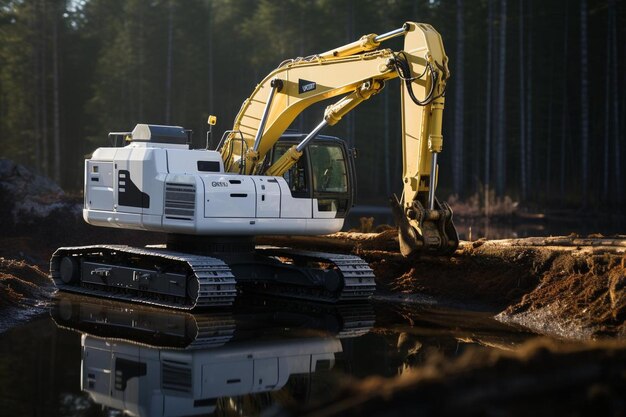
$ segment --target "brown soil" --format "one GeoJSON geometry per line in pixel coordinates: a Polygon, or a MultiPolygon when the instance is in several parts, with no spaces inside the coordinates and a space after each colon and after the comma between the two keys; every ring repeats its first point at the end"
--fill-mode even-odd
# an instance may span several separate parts
{"type": "Polygon", "coordinates": [[[553,246],[553,242],[538,246],[536,240],[500,241],[464,243],[459,251],[452,258],[437,258],[425,257],[406,262],[401,258],[375,253],[370,258],[382,284],[391,290],[406,292],[420,292],[460,302],[480,302],[495,309],[506,309],[497,317],[502,321],[519,324],[541,333],[571,338],[626,337],[626,291],[625,248],[620,244],[625,240],[617,239],[618,246],[604,245],[595,240],[579,246],[553,246]]]}
{"type": "Polygon", "coordinates": [[[0,309],[11,306],[32,306],[49,297],[53,291],[53,285],[51,280],[46,273],[42,272],[38,267],[30,265],[26,262],[0,258],[0,309]]]}
{"type": "Polygon", "coordinates": [[[623,257],[605,253],[580,257],[567,253],[562,253],[555,256],[548,270],[542,274],[540,283],[517,303],[510,306],[498,316],[501,320],[517,323],[538,331],[569,337],[610,336],[626,337],[626,271],[623,257]]]}
{"type": "Polygon", "coordinates": [[[480,253],[466,251],[452,257],[436,257],[428,256],[407,260],[396,253],[374,252],[361,252],[367,258],[374,270],[381,286],[389,291],[408,293],[424,293],[435,296],[442,300],[455,301],[464,304],[479,304],[491,309],[500,309],[519,299],[538,283],[531,258],[527,253],[510,254],[506,253],[495,254],[484,251],[480,253]]]}

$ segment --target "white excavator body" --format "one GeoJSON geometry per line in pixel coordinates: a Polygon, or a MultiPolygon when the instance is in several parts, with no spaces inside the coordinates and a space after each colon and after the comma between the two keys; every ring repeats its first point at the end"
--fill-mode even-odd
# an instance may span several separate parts
{"type": "MultiPolygon", "coordinates": [[[[155,142],[133,139],[131,143],[123,147],[98,148],[85,163],[85,192],[83,215],[86,222],[93,225],[129,229],[197,235],[243,236],[277,234],[319,235],[337,232],[343,227],[347,207],[340,209],[343,200],[294,197],[290,185],[283,176],[243,175],[225,171],[220,152],[203,149],[190,149],[188,144],[155,142]]],[[[335,188],[339,194],[346,194],[348,187],[348,173],[344,166],[345,157],[340,147],[327,150],[344,158],[333,162],[342,171],[335,188]]],[[[183,132],[183,128],[158,126],[161,130],[183,132]]],[[[151,126],[138,125],[137,130],[149,130],[151,126]]],[[[313,188],[317,187],[317,181],[313,181],[313,188]]]]}

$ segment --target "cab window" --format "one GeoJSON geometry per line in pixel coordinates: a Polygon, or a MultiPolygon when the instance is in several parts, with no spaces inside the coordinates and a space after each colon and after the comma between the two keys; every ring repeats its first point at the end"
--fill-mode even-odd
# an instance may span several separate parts
{"type": "Polygon", "coordinates": [[[348,193],[348,182],[346,168],[346,162],[341,147],[337,146],[310,144],[309,149],[313,173],[312,177],[314,191],[320,193],[348,193]]]}

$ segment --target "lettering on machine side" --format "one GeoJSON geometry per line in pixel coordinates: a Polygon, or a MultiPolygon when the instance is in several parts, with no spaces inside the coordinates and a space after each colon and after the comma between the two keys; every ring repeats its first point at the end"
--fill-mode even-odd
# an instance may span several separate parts
{"type": "Polygon", "coordinates": [[[308,81],[303,79],[298,79],[299,94],[307,93],[306,92],[314,91],[316,88],[316,83],[312,81],[308,81]]]}

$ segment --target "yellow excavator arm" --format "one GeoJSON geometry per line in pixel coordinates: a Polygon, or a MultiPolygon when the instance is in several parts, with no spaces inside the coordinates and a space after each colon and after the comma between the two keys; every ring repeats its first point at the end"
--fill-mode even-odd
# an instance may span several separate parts
{"type": "Polygon", "coordinates": [[[434,195],[437,176],[437,155],[442,149],[443,140],[441,131],[445,86],[449,77],[448,62],[440,35],[433,27],[427,24],[408,22],[401,28],[382,35],[368,34],[354,42],[318,55],[286,61],[266,77],[243,103],[234,124],[220,149],[226,171],[248,174],[281,175],[296,163],[306,145],[325,125],[333,125],[363,101],[381,91],[387,80],[401,77],[403,174],[403,192],[401,198],[393,198],[392,205],[400,233],[401,252],[406,255],[425,250],[440,253],[454,252],[458,244],[458,237],[451,221],[452,213],[446,204],[439,204],[434,195]],[[336,103],[327,107],[322,122],[298,145],[293,147],[269,167],[264,164],[264,158],[285,131],[299,114],[312,104],[338,96],[345,96],[336,103]],[[397,52],[387,49],[378,49],[382,42],[397,36],[404,36],[404,50],[397,52]]]}

